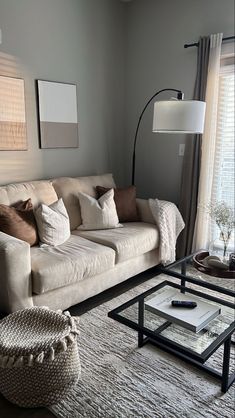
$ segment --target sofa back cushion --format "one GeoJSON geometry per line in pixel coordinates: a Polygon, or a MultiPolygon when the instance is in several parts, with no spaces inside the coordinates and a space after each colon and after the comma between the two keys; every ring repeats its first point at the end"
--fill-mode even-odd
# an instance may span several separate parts
{"type": "Polygon", "coordinates": [[[11,206],[20,201],[24,201],[30,199],[34,208],[36,208],[42,203],[49,205],[58,200],[58,198],[51,181],[44,180],[42,181],[36,181],[21,183],[10,184],[6,186],[0,187],[0,204],[11,206]]]}
{"type": "Polygon", "coordinates": [[[58,196],[58,198],[62,198],[68,213],[70,221],[70,226],[71,230],[76,229],[82,222],[81,218],[81,214],[78,196],[79,192],[85,193],[91,196],[96,197],[96,186],[99,185],[104,187],[111,188],[115,187],[115,183],[112,174],[108,173],[108,174],[94,176],[80,177],[75,178],[65,177],[54,179],[52,184],[58,196]]]}

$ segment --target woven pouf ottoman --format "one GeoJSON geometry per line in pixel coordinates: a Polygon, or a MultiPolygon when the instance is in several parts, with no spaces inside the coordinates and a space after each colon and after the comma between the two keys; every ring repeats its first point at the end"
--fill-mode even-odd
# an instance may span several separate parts
{"type": "Polygon", "coordinates": [[[77,336],[79,332],[77,328],[77,320],[70,316],[69,312],[53,311],[45,307],[32,307],[11,314],[0,321],[0,392],[11,402],[24,407],[30,407],[47,406],[56,403],[66,395],[73,387],[79,379],[81,369],[80,365],[77,342],[77,336]]]}

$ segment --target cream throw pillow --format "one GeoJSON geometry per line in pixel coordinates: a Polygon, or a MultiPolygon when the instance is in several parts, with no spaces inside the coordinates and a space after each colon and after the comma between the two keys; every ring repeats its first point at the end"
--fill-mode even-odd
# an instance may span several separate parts
{"type": "Polygon", "coordinates": [[[70,226],[69,217],[66,209],[63,202],[62,197],[60,199],[49,206],[42,204],[35,212],[35,216],[38,229],[38,233],[40,241],[41,242],[48,245],[55,246],[62,244],[70,237],[70,226]]]}
{"type": "Polygon", "coordinates": [[[115,190],[111,189],[107,192],[97,200],[94,198],[84,193],[80,192],[78,193],[81,211],[82,223],[77,229],[88,230],[109,229],[123,226],[119,222],[117,214],[116,207],[114,200],[114,191],[115,190]]]}

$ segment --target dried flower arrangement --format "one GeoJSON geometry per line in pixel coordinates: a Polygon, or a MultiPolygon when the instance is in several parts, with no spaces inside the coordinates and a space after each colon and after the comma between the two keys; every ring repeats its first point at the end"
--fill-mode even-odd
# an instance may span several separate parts
{"type": "Polygon", "coordinates": [[[216,223],[220,231],[220,238],[223,242],[223,257],[225,257],[228,245],[231,238],[232,233],[235,226],[234,211],[234,209],[223,201],[216,201],[214,202],[209,204],[206,208],[211,217],[216,223]]]}

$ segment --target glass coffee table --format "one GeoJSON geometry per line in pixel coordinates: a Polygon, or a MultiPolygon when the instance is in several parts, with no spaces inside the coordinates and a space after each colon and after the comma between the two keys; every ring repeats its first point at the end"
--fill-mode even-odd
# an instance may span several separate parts
{"type": "Polygon", "coordinates": [[[164,350],[179,357],[185,361],[205,371],[216,378],[221,379],[221,391],[225,393],[235,380],[235,372],[231,373],[231,355],[232,335],[235,329],[235,325],[234,310],[235,306],[234,301],[235,291],[229,287],[213,284],[213,280],[208,283],[203,276],[195,278],[192,263],[192,255],[165,267],[160,267],[157,274],[161,274],[171,277],[175,281],[164,280],[152,288],[116,308],[108,313],[109,317],[137,331],[138,333],[138,346],[141,347],[147,343],[153,344],[159,348],[164,350]],[[221,309],[221,314],[207,324],[200,332],[196,333],[184,327],[173,322],[168,321],[161,316],[146,309],[145,302],[162,292],[165,288],[174,289],[189,296],[194,295],[198,298],[209,303],[218,305],[221,309]],[[219,352],[223,357],[222,371],[220,372],[208,366],[204,363],[223,345],[223,353],[219,352]],[[176,279],[181,280],[178,284],[176,279]]]}

